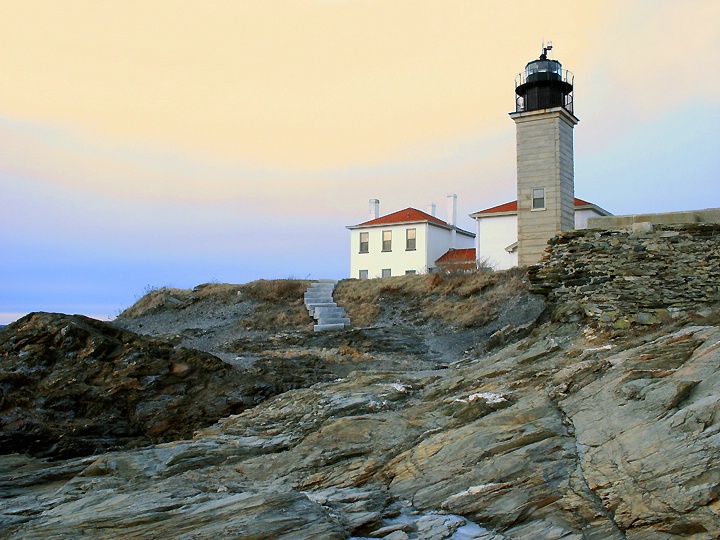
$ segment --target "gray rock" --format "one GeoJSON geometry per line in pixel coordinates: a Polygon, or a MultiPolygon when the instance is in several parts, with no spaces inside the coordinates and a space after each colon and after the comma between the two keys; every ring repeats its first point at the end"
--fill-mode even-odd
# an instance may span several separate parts
{"type": "MultiPolygon", "coordinates": [[[[450,329],[426,339],[431,322],[420,333],[399,324],[337,335],[275,336],[273,358],[278,362],[293,348],[294,359],[311,350],[339,365],[343,347],[359,356],[351,371],[305,388],[294,388],[196,431],[191,439],[111,452],[89,458],[49,460],[16,455],[0,456],[0,538],[77,538],[79,534],[97,538],[347,538],[381,530],[398,516],[411,524],[386,534],[414,538],[450,538],[463,522],[457,516],[488,529],[475,537],[494,540],[581,539],[713,539],[720,536],[717,500],[720,418],[720,326],[689,326],[681,321],[635,327],[633,332],[600,326],[594,318],[565,323],[559,319],[529,328],[526,336],[488,351],[457,345],[506,327],[499,322],[493,331],[450,329]],[[427,343],[437,345],[443,370],[428,364],[427,343]]],[[[638,281],[612,280],[607,296],[587,300],[601,312],[618,311],[614,324],[657,308],[630,309],[638,281]]],[[[557,308],[565,313],[585,301],[576,296],[557,308]]],[[[609,250],[623,236],[613,234],[602,237],[609,250]]]]}

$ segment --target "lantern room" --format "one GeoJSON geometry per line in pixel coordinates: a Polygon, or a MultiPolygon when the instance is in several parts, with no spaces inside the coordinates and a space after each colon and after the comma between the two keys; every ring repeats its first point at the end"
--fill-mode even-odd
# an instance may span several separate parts
{"type": "Polygon", "coordinates": [[[548,42],[548,46],[543,46],[543,51],[539,59],[527,63],[524,71],[517,75],[515,82],[516,104],[516,112],[526,112],[557,107],[561,107],[573,114],[573,91],[574,75],[569,71],[563,69],[559,61],[548,58],[548,53],[552,48],[552,44],[548,42]]]}

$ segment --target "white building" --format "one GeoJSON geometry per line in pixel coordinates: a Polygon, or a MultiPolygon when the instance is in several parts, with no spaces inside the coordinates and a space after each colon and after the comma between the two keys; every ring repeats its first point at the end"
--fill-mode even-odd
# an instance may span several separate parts
{"type": "MultiPolygon", "coordinates": [[[[476,252],[479,263],[490,266],[496,269],[505,269],[517,266],[518,262],[518,232],[517,221],[518,209],[517,200],[473,213],[469,216],[476,220],[476,252]]],[[[580,229],[587,228],[588,217],[610,216],[611,214],[599,206],[574,197],[574,229],[580,229]]]]}
{"type": "Polygon", "coordinates": [[[351,231],[350,270],[350,277],[363,279],[432,272],[435,267],[435,261],[451,249],[473,248],[475,243],[475,234],[456,227],[457,204],[455,196],[449,196],[449,223],[425,212],[412,208],[408,208],[380,217],[379,212],[379,202],[375,199],[370,201],[371,219],[363,223],[346,227],[351,231]]]}

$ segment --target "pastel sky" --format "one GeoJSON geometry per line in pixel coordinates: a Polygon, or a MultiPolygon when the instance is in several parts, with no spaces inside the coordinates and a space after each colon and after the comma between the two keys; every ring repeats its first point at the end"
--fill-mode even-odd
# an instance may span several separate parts
{"type": "Polygon", "coordinates": [[[34,310],[79,313],[106,318],[131,305],[147,286],[191,287],[210,281],[241,283],[260,278],[348,277],[350,232],[344,227],[366,220],[369,198],[380,198],[382,214],[435,202],[443,219],[446,194],[457,192],[461,227],[475,230],[469,213],[515,199],[515,127],[507,113],[514,110],[514,76],[539,55],[543,40],[553,40],[553,56],[575,74],[575,194],[617,214],[720,207],[720,2],[714,0],[495,1],[491,0],[117,0],[0,0],[0,325],[34,310]]]}

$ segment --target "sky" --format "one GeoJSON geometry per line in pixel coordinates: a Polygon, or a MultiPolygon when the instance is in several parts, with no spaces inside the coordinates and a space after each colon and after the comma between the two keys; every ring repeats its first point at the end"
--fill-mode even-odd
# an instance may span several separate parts
{"type": "Polygon", "coordinates": [[[243,283],[257,279],[348,277],[350,252],[348,227],[368,219],[368,199],[379,198],[381,214],[438,203],[438,216],[444,220],[446,195],[458,194],[459,226],[474,231],[470,213],[515,199],[515,125],[507,114],[514,110],[514,77],[540,54],[543,41],[553,41],[552,56],[575,74],[575,193],[617,215],[720,207],[720,2],[714,0],[497,1],[493,0],[62,0],[0,0],[0,325],[33,311],[76,313],[108,319],[134,303],[150,287],[190,288],[206,282],[243,283]]]}

